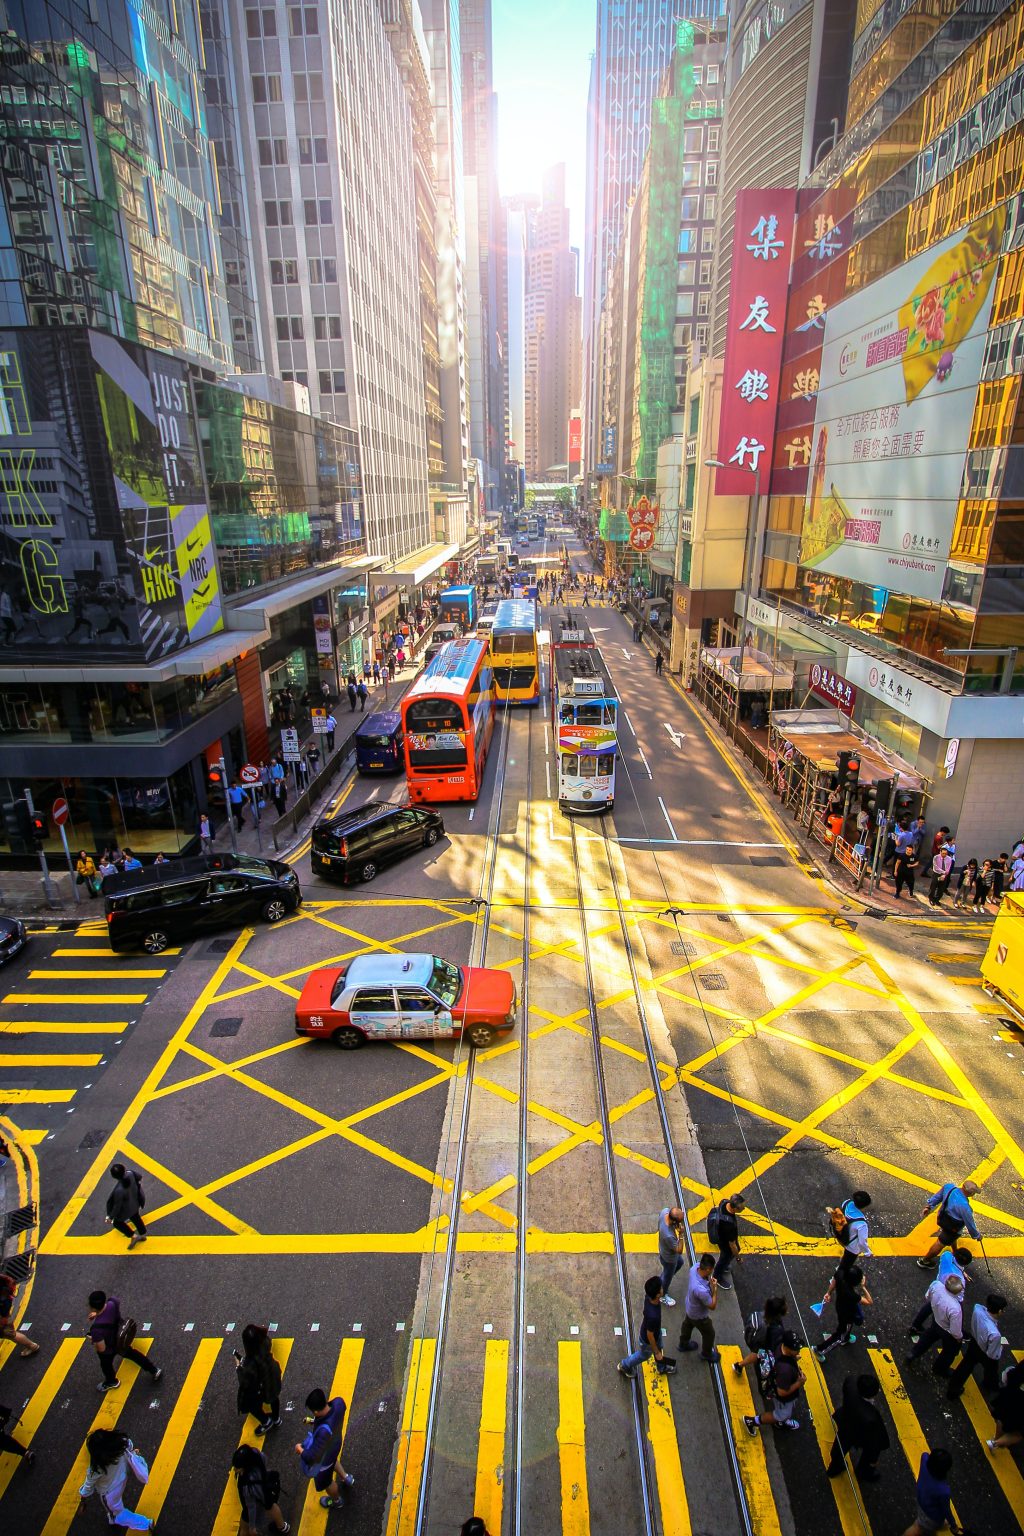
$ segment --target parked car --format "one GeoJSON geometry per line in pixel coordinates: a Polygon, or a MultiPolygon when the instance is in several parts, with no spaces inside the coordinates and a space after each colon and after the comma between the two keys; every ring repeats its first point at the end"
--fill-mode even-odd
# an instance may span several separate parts
{"type": "Polygon", "coordinates": [[[311,836],[311,863],[315,872],[347,882],[373,880],[382,868],[420,849],[432,847],[444,832],[443,815],[431,808],[385,803],[367,803],[365,806],[317,821],[311,836]]]}
{"type": "Polygon", "coordinates": [[[0,966],[5,964],[24,948],[28,937],[25,925],[21,920],[6,918],[0,918],[0,966]]]}
{"type": "Polygon", "coordinates": [[[105,878],[103,884],[109,943],[115,953],[141,949],[157,955],[173,944],[232,926],[241,926],[258,918],[274,924],[299,907],[302,899],[297,875],[287,864],[246,855],[189,857],[105,878]]]}
{"type": "Polygon", "coordinates": [[[430,953],[371,953],[356,956],[345,965],[321,968],[310,973],[296,1007],[296,1033],[330,1041],[342,1049],[356,1049],[370,1040],[430,1038],[440,1039],[464,1036],[476,1047],[487,1047],[514,1028],[518,1003],[513,979],[507,971],[481,967],[464,967],[430,953]]]}

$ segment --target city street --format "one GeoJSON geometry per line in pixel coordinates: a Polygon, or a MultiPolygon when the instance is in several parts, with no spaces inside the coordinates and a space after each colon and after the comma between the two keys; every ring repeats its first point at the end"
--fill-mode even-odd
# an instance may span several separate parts
{"type": "MultiPolygon", "coordinates": [[[[98,909],[72,932],[40,932],[0,976],[5,1104],[38,1156],[43,1238],[23,1321],[43,1350],[31,1361],[0,1345],[0,1391],[39,1457],[31,1471],[0,1455],[0,1518],[9,1530],[55,1536],[72,1529],[90,1426],[118,1423],[149,1459],[152,1477],[137,1506],[164,1529],[225,1536],[238,1528],[230,1455],[250,1428],[236,1412],[232,1350],[247,1321],[269,1322],[284,1373],[283,1426],[266,1437],[266,1454],[283,1478],[282,1510],[302,1536],[334,1528],[367,1535],[453,1531],[474,1509],[499,1536],[519,1499],[524,1532],[739,1532],[729,1449],[733,1446],[756,1533],[891,1533],[908,1525],[921,1447],[941,1439],[955,1453],[954,1503],[965,1527],[998,1536],[1024,1522],[1024,1483],[1012,1452],[985,1450],[993,1423],[977,1386],[952,1405],[924,1362],[906,1365],[907,1328],[930,1278],[913,1264],[931,1240],[922,1202],[945,1179],[978,1181],[975,1211],[986,1243],[971,1269],[970,1301],[1003,1291],[1009,1346],[1024,1350],[1024,1155],[1018,1134],[1024,1043],[976,985],[989,923],[918,906],[878,921],[815,874],[766,788],[757,789],[617,610],[599,602],[585,612],[621,700],[615,812],[573,822],[558,813],[549,703],[499,716],[480,801],[444,809],[447,836],[362,887],[332,886],[310,872],[307,837],[298,847],[304,906],[280,924],[187,943],[156,958],[110,954],[98,909]],[[411,1042],[344,1052],[295,1036],[293,1007],[310,970],[374,948],[422,950],[512,971],[522,1007],[514,1036],[475,1055],[444,1042],[411,1042]],[[834,1322],[813,1316],[840,1251],[825,1232],[825,1210],[861,1187],[872,1193],[871,1311],[857,1341],[819,1366],[807,1350],[800,1433],[748,1438],[740,1421],[758,1397],[754,1376],[735,1377],[744,1320],[770,1293],[787,1295],[791,1323],[813,1344],[834,1322]],[[711,1204],[734,1190],[746,1195],[736,1287],[715,1313],[722,1374],[683,1354],[676,1377],[623,1381],[614,1370],[638,1321],[645,1278],[656,1272],[658,1210],[682,1196],[699,1253],[711,1204]],[[843,1376],[872,1367],[881,1378],[893,1441],[877,1487],[824,1476],[843,1376]],[[323,1511],[296,1467],[305,1396],[316,1385],[351,1402],[343,1461],[357,1481],[340,1516],[323,1511]],[[118,1390],[100,1398],[83,1328],[92,1288],[116,1294],[164,1376],[157,1387],[124,1363],[118,1390]],[[119,1159],[143,1173],[149,1241],[133,1250],[103,1222],[111,1163],[119,1159]]],[[[404,798],[404,780],[343,779],[334,805],[404,798]]],[[[682,1306],[664,1312],[666,1352],[675,1356],[682,1306]]],[[[76,1528],[99,1529],[103,1514],[89,1506],[76,1528]]]]}

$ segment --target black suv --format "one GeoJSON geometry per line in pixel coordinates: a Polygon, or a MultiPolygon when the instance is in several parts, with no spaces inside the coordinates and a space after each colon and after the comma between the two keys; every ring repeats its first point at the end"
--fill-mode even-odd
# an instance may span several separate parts
{"type": "Polygon", "coordinates": [[[240,926],[257,918],[273,924],[298,908],[302,899],[297,876],[286,863],[243,855],[213,855],[180,859],[105,878],[103,884],[109,943],[116,953],[140,949],[156,955],[177,941],[190,939],[225,927],[240,926]]]}
{"type": "Polygon", "coordinates": [[[326,876],[339,877],[346,883],[354,879],[373,880],[381,868],[421,848],[433,846],[445,830],[442,815],[431,809],[384,803],[372,803],[318,822],[313,829],[311,839],[311,863],[314,871],[326,876]]]}

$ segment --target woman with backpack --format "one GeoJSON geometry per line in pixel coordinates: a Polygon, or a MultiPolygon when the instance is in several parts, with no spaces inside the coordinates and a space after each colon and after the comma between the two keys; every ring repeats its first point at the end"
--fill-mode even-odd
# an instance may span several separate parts
{"type": "Polygon", "coordinates": [[[110,1525],[147,1532],[154,1528],[154,1520],[125,1508],[123,1501],[129,1470],[142,1485],[149,1482],[149,1470],[146,1462],[127,1436],[114,1430],[100,1428],[94,1430],[85,1441],[89,1460],[84,1481],[80,1489],[80,1510],[93,1492],[98,1492],[110,1525]]]}
{"type": "Polygon", "coordinates": [[[762,1314],[753,1313],[744,1327],[744,1337],[749,1352],[733,1363],[733,1370],[738,1375],[742,1375],[746,1367],[757,1363],[761,1352],[766,1352],[776,1355],[780,1350],[782,1334],[787,1330],[785,1320],[788,1310],[788,1302],[786,1296],[775,1296],[766,1298],[762,1314]]]}
{"type": "Polygon", "coordinates": [[[233,1454],[232,1461],[241,1507],[241,1524],[239,1536],[258,1536],[264,1514],[268,1518],[271,1530],[283,1535],[291,1530],[290,1524],[284,1519],[278,1503],[281,1490],[280,1474],[269,1467],[263,1454],[254,1446],[242,1443],[233,1454]]]}
{"type": "Polygon", "coordinates": [[[235,1353],[237,1377],[237,1407],[240,1414],[251,1415],[259,1420],[256,1429],[257,1435],[265,1435],[268,1431],[281,1425],[280,1411],[281,1369],[272,1352],[269,1331],[266,1327],[250,1323],[242,1331],[243,1354],[235,1353]]]}

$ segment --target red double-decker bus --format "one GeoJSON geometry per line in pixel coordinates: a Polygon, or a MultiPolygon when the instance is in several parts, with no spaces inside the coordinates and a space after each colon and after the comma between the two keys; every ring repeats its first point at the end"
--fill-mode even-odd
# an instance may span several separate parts
{"type": "Polygon", "coordinates": [[[488,641],[474,636],[446,644],[408,691],[401,705],[406,773],[411,802],[475,800],[479,794],[487,753],[493,732],[496,707],[493,680],[488,658],[488,641]]]}

